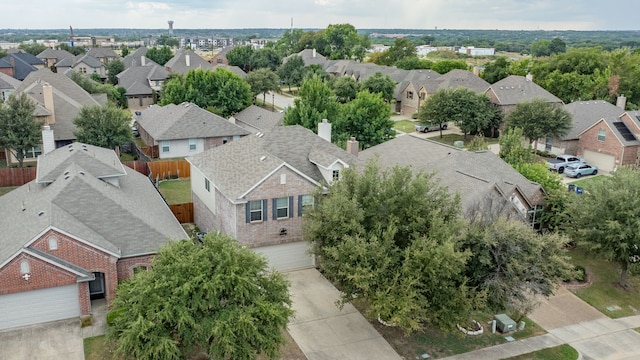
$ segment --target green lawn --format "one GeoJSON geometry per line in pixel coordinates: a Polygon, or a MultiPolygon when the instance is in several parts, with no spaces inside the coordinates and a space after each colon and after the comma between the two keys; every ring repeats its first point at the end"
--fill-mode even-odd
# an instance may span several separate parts
{"type": "Polygon", "coordinates": [[[162,194],[165,198],[168,204],[177,204],[188,203],[192,201],[190,183],[190,179],[180,179],[178,180],[173,180],[163,181],[159,183],[159,189],[162,194]]]}
{"type": "Polygon", "coordinates": [[[593,284],[589,287],[573,290],[576,295],[591,305],[604,314],[612,318],[617,318],[640,314],[640,276],[629,274],[628,281],[631,286],[629,290],[624,290],[618,285],[620,274],[620,268],[618,264],[606,261],[599,256],[590,254],[579,248],[570,251],[569,254],[575,264],[584,266],[593,279],[593,284]]]}
{"type": "Polygon", "coordinates": [[[394,122],[393,128],[402,132],[407,133],[415,132],[415,124],[417,123],[409,120],[401,120],[399,121],[394,122]]]}
{"type": "Polygon", "coordinates": [[[0,196],[1,196],[17,188],[18,187],[0,187],[0,196]]]}
{"type": "MultiPolygon", "coordinates": [[[[448,334],[432,329],[425,329],[421,332],[417,332],[405,337],[403,332],[395,328],[386,327],[380,324],[376,320],[370,321],[381,334],[402,357],[406,359],[413,359],[423,354],[429,354],[432,359],[441,358],[463,353],[500,344],[506,343],[505,334],[498,333],[492,334],[488,322],[492,319],[492,315],[488,314],[477,315],[476,319],[484,326],[484,333],[477,336],[466,336],[457,331],[448,334]]],[[[518,340],[530,337],[545,334],[544,330],[527,318],[524,318],[526,325],[524,330],[508,334],[518,340]]]]}
{"type": "Polygon", "coordinates": [[[564,344],[559,346],[545,349],[538,351],[514,357],[508,359],[512,360],[576,360],[578,357],[578,352],[568,344],[564,344]]]}
{"type": "Polygon", "coordinates": [[[85,360],[91,360],[116,359],[113,355],[113,344],[107,340],[106,335],[97,336],[84,339],[84,350],[85,360]]]}
{"type": "Polygon", "coordinates": [[[586,190],[588,190],[590,186],[591,186],[596,183],[602,182],[603,180],[607,179],[607,175],[601,175],[597,176],[591,176],[579,179],[570,183],[576,185],[577,187],[581,187],[586,190]]]}

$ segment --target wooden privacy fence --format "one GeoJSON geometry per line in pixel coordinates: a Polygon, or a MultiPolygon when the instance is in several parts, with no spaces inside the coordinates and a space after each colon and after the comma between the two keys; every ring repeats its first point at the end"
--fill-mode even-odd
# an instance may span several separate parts
{"type": "Polygon", "coordinates": [[[193,205],[192,201],[191,203],[187,203],[170,205],[170,208],[176,218],[181,224],[186,223],[194,223],[193,205]]]}
{"type": "Polygon", "coordinates": [[[159,157],[159,149],[158,145],[153,145],[155,146],[144,146],[140,147],[140,150],[145,154],[152,159],[160,158],[159,157]]]}
{"type": "Polygon", "coordinates": [[[138,160],[134,161],[129,161],[123,162],[124,165],[129,167],[138,172],[146,176],[148,176],[150,172],[149,167],[146,161],[138,160]]]}
{"type": "Polygon", "coordinates": [[[185,160],[171,160],[167,161],[157,161],[147,162],[151,172],[151,177],[155,180],[156,178],[163,179],[188,178],[190,177],[190,168],[189,163],[185,160]]]}
{"type": "Polygon", "coordinates": [[[29,167],[27,168],[6,168],[0,169],[0,187],[21,186],[35,179],[36,177],[36,167],[29,167]]]}

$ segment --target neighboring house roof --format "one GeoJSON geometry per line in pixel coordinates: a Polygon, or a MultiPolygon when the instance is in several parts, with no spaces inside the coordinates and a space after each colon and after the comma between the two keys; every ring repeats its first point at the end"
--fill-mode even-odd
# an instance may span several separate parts
{"type": "Polygon", "coordinates": [[[152,60],[146,57],[146,54],[148,50],[146,47],[140,47],[133,52],[129,54],[122,59],[125,69],[127,69],[133,66],[140,66],[159,65],[152,60]]]}
{"type": "Polygon", "coordinates": [[[150,84],[150,81],[163,81],[167,79],[170,73],[161,66],[154,63],[152,65],[142,66],[132,66],[117,75],[118,80],[118,84],[126,89],[126,95],[149,95],[153,93],[153,90],[150,84]]]}
{"type": "MultiPolygon", "coordinates": [[[[56,141],[61,140],[74,140],[75,136],[73,133],[75,126],[72,121],[79,113],[83,106],[105,105],[106,101],[106,97],[102,96],[103,102],[101,102],[83,89],[68,77],[63,74],[51,72],[49,69],[41,69],[30,74],[16,90],[16,93],[24,92],[39,104],[40,108],[44,108],[44,99],[42,91],[42,84],[47,83],[53,87],[53,96],[55,116],[55,123],[51,126],[54,131],[54,138],[56,141]]],[[[37,116],[38,107],[37,106],[36,113],[37,116]]]]}
{"type": "Polygon", "coordinates": [[[171,104],[164,106],[153,105],[143,111],[141,115],[137,118],[138,125],[146,131],[155,141],[184,139],[195,138],[208,138],[239,135],[237,136],[248,135],[248,131],[215,114],[203,109],[192,103],[184,103],[179,105],[171,104]]]}
{"type": "Polygon", "coordinates": [[[83,55],[82,55],[75,58],[75,62],[73,66],[75,66],[81,63],[83,63],[91,67],[92,68],[99,68],[104,66],[104,64],[97,58],[91,55],[87,54],[83,55]]]}
{"type": "Polygon", "coordinates": [[[415,171],[434,172],[440,184],[449,188],[449,190],[460,195],[463,210],[468,211],[485,199],[488,194],[492,194],[496,190],[508,197],[515,191],[520,191],[533,205],[542,202],[543,191],[540,185],[528,180],[496,155],[488,151],[472,152],[448,146],[437,142],[408,135],[404,135],[393,139],[365,150],[359,154],[360,159],[366,160],[376,158],[381,167],[388,168],[395,166],[409,166],[415,171]]]}
{"type": "Polygon", "coordinates": [[[36,178],[36,183],[50,183],[56,180],[65,169],[74,164],[89,172],[94,176],[99,179],[110,177],[117,177],[126,175],[125,166],[120,162],[115,162],[113,150],[75,142],[62,148],[67,151],[53,151],[38,157],[38,164],[36,178]]]}
{"type": "Polygon", "coordinates": [[[273,171],[283,166],[288,166],[317,184],[323,183],[323,177],[317,165],[327,166],[338,161],[349,165],[358,161],[357,157],[321,138],[311,131],[298,125],[292,126],[276,126],[272,130],[261,135],[251,135],[221,146],[213,148],[189,158],[188,161],[214,183],[220,192],[232,201],[242,201],[242,196],[266,179],[273,171]]]}
{"type": "Polygon", "coordinates": [[[69,52],[65,50],[58,50],[50,48],[47,48],[36,56],[38,58],[43,60],[50,59],[56,59],[56,62],[60,61],[63,59],[70,59],[74,57],[74,55],[69,52]]]}
{"type": "Polygon", "coordinates": [[[217,64],[213,66],[213,70],[217,70],[215,69],[220,68],[226,69],[234,73],[244,79],[246,78],[247,73],[239,67],[237,66],[232,66],[224,64],[217,64]]]}
{"type": "Polygon", "coordinates": [[[612,134],[616,137],[622,146],[635,146],[640,145],[640,141],[638,138],[619,117],[620,116],[608,116],[601,118],[601,119],[585,129],[578,135],[581,136],[590,129],[601,123],[605,123],[607,127],[611,130],[612,134]]]}
{"type": "MultiPolygon", "coordinates": [[[[170,239],[182,239],[188,236],[175,218],[158,192],[147,177],[129,168],[123,168],[126,172],[126,176],[121,176],[118,187],[100,180],[87,169],[74,162],[63,162],[57,172],[61,174],[50,184],[38,184],[33,181],[0,197],[0,206],[3,210],[3,215],[0,220],[3,235],[0,239],[0,264],[5,263],[49,229],[56,229],[97,247],[118,257],[127,257],[154,253],[170,239]]],[[[112,151],[112,162],[119,162],[117,155],[112,151]]],[[[59,148],[53,152],[67,152],[67,148],[59,148]]],[[[75,143],[79,148],[84,144],[75,143]]]]}
{"type": "Polygon", "coordinates": [[[4,90],[8,89],[10,90],[14,90],[21,84],[21,80],[19,80],[1,72],[0,73],[0,90],[4,90]]]}
{"type": "Polygon", "coordinates": [[[284,115],[283,113],[270,111],[254,105],[251,105],[233,116],[237,125],[242,127],[252,133],[259,132],[267,132],[276,126],[281,125],[284,115]]]}
{"type": "Polygon", "coordinates": [[[478,93],[483,93],[490,87],[489,83],[478,76],[467,70],[454,69],[442,75],[437,80],[437,86],[438,90],[443,89],[454,89],[459,87],[463,87],[478,93]]]}
{"type": "Polygon", "coordinates": [[[89,55],[98,59],[103,58],[117,58],[119,57],[115,51],[108,47],[95,47],[88,50],[87,55],[89,55]]]}
{"type": "Polygon", "coordinates": [[[15,52],[8,55],[0,59],[0,68],[13,68],[13,77],[19,80],[25,79],[28,75],[30,73],[38,70],[37,65],[44,66],[44,62],[33,55],[29,53],[23,52],[15,52]]]}
{"type": "Polygon", "coordinates": [[[438,87],[438,80],[441,76],[440,74],[432,70],[428,69],[429,70],[409,70],[402,81],[400,81],[396,87],[394,94],[394,98],[399,101],[402,101],[403,97],[403,91],[411,84],[417,92],[420,88],[425,88],[430,93],[436,92],[438,87]]]}
{"type": "Polygon", "coordinates": [[[511,75],[491,85],[487,91],[492,91],[498,100],[499,105],[515,105],[524,101],[530,101],[536,98],[545,100],[546,102],[557,103],[563,103],[560,99],[532,81],[523,76],[511,75]]]}
{"type": "Polygon", "coordinates": [[[171,59],[165,64],[165,68],[169,71],[174,73],[183,74],[187,72],[192,69],[196,69],[200,68],[206,70],[213,70],[213,65],[208,62],[191,50],[183,49],[177,52],[172,59],[171,59]]]}
{"type": "Polygon", "coordinates": [[[292,56],[296,55],[301,57],[303,61],[305,66],[316,65],[324,65],[328,59],[314,49],[305,49],[296,54],[293,54],[288,56],[283,59],[284,64],[292,56]]]}
{"type": "Polygon", "coordinates": [[[572,127],[568,134],[560,138],[564,140],[573,140],[578,139],[581,133],[604,117],[619,116],[623,114],[624,110],[604,100],[590,100],[588,101],[578,101],[570,103],[564,106],[564,109],[571,113],[572,117],[572,127]]]}

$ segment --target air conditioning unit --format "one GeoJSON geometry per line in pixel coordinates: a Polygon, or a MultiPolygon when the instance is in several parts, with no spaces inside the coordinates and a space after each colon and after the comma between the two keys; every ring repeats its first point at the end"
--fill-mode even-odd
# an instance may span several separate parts
{"type": "Polygon", "coordinates": [[[503,333],[506,333],[511,332],[516,330],[516,325],[515,321],[511,319],[508,315],[504,314],[496,314],[498,315],[494,315],[494,319],[496,322],[496,326],[499,331],[503,333]]]}

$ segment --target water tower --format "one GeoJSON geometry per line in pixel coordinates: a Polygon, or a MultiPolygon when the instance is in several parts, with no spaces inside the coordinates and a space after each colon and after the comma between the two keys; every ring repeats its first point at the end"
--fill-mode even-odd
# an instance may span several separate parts
{"type": "Polygon", "coordinates": [[[169,35],[172,36],[173,36],[173,26],[174,22],[173,20],[169,20],[168,22],[169,28],[169,35]]]}

